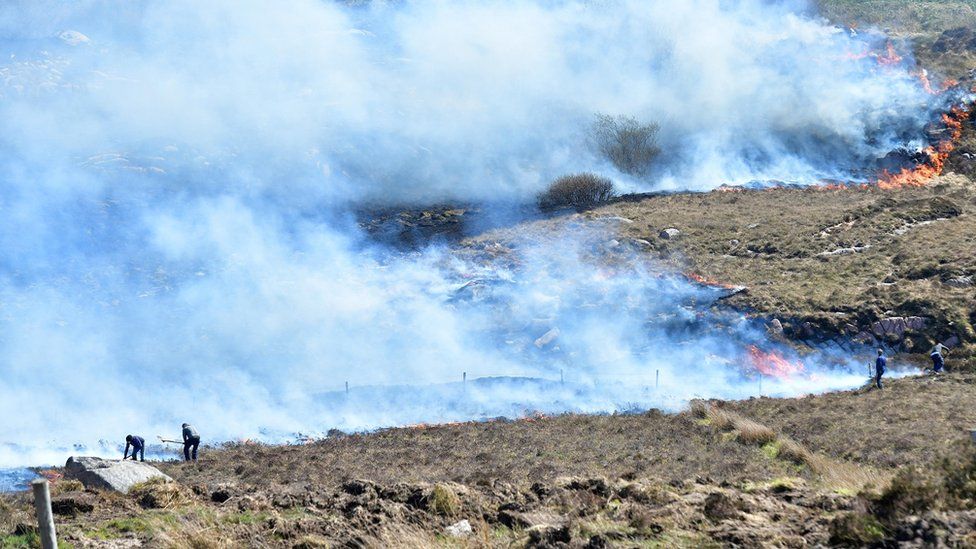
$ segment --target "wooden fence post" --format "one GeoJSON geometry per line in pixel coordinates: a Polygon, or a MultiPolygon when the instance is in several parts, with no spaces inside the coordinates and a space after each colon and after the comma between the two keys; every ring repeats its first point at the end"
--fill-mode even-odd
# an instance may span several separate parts
{"type": "Polygon", "coordinates": [[[57,549],[57,543],[55,526],[52,513],[50,493],[48,480],[44,478],[41,478],[31,481],[38,524],[38,531],[43,549],[57,549]]]}

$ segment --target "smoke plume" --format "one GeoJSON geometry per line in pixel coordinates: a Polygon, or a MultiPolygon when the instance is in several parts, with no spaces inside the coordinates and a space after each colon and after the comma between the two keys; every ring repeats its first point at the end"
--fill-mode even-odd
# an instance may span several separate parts
{"type": "MultiPolygon", "coordinates": [[[[632,250],[604,249],[611,238],[598,231],[517,243],[504,257],[437,244],[408,252],[386,249],[361,233],[352,213],[369,207],[452,202],[524,204],[556,177],[585,169],[611,177],[622,190],[709,189],[724,183],[767,179],[811,183],[825,177],[852,177],[896,147],[919,148],[940,104],[902,66],[888,67],[860,54],[884,47],[880,34],[853,35],[785,3],[752,1],[604,2],[489,1],[372,3],[357,7],[326,1],[266,2],[8,1],[0,10],[0,418],[0,466],[59,461],[76,449],[113,451],[125,434],[171,434],[182,421],[194,422],[209,441],[254,437],[286,441],[303,432],[570,410],[593,412],[656,406],[674,408],[691,396],[744,396],[758,392],[745,346],[774,347],[748,319],[713,306],[721,292],[657,271],[632,250]],[[660,157],[640,179],[621,173],[595,151],[590,134],[596,114],[623,115],[659,125],[660,157]],[[485,376],[529,377],[534,380],[474,381],[485,376]]],[[[826,358],[789,358],[803,363],[806,374],[765,381],[767,394],[792,394],[856,384],[861,375],[825,367],[826,358]]]]}

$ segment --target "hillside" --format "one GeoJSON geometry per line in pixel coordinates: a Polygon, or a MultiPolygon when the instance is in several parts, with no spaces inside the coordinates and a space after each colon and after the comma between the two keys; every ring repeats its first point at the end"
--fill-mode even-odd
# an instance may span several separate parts
{"type": "MultiPolygon", "coordinates": [[[[976,516],[940,492],[918,492],[910,502],[881,485],[915,465],[937,472],[943,456],[970,456],[968,433],[959,427],[976,424],[976,377],[956,374],[937,378],[908,378],[890,382],[884,392],[863,390],[785,400],[762,398],[736,403],[710,402],[676,415],[556,416],[522,420],[392,429],[366,435],[338,436],[304,445],[275,447],[247,443],[206,450],[198,464],[161,463],[177,484],[144,486],[128,496],[78,491],[72,480],[55,482],[59,529],[66,547],[182,546],[205,547],[447,546],[504,547],[519,544],[553,547],[659,547],[860,544],[889,539],[972,544],[976,516]],[[455,538],[446,529],[465,519],[473,533],[455,538]]],[[[0,526],[7,532],[29,532],[27,496],[3,496],[0,526]]],[[[4,548],[30,544],[30,533],[3,537],[4,548]]],[[[918,484],[922,477],[908,476],[901,481],[918,484]]]]}

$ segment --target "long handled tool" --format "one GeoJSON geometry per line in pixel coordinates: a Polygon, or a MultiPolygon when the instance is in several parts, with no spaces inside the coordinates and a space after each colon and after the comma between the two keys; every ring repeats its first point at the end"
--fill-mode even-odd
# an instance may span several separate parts
{"type": "Polygon", "coordinates": [[[168,443],[172,443],[183,444],[183,441],[170,439],[163,438],[163,436],[161,435],[157,435],[157,437],[161,442],[168,443]]]}

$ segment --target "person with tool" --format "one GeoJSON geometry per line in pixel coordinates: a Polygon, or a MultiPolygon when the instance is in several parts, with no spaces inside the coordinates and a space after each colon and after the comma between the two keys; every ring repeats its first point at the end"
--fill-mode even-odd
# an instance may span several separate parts
{"type": "Polygon", "coordinates": [[[132,452],[131,457],[134,462],[137,457],[137,452],[139,455],[139,461],[144,461],[144,455],[145,441],[143,437],[132,435],[126,435],[126,444],[123,457],[123,461],[127,459],[130,447],[132,448],[132,452]]]}
{"type": "Polygon", "coordinates": [[[200,444],[200,437],[198,432],[194,427],[187,423],[182,423],[182,433],[184,448],[184,455],[185,461],[190,461],[192,456],[192,460],[196,462],[197,458],[198,448],[200,444]]]}

